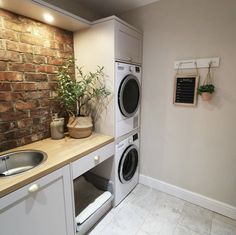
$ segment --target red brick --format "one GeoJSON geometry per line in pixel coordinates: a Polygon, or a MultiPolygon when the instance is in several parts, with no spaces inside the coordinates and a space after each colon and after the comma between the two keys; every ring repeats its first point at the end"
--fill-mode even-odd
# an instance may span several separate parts
{"type": "Polygon", "coordinates": [[[7,41],[6,44],[6,49],[8,50],[20,52],[27,53],[32,53],[33,48],[31,47],[33,46],[23,43],[15,42],[11,41],[7,41]]]}
{"type": "Polygon", "coordinates": [[[64,64],[65,62],[65,60],[61,58],[49,57],[48,58],[48,64],[54,65],[58,65],[59,66],[64,64]]]}
{"type": "Polygon", "coordinates": [[[17,147],[17,141],[15,140],[11,140],[9,141],[1,142],[0,148],[0,152],[4,151],[17,147]]]}
{"type": "Polygon", "coordinates": [[[33,118],[33,125],[38,125],[40,122],[41,118],[39,117],[35,117],[37,118],[33,118]]]}
{"type": "Polygon", "coordinates": [[[26,93],[28,92],[11,92],[11,96],[13,101],[16,100],[25,100],[26,98],[26,93]]]}
{"type": "Polygon", "coordinates": [[[19,51],[18,48],[18,43],[16,42],[10,41],[6,41],[6,49],[9,50],[15,51],[19,51]]]}
{"type": "Polygon", "coordinates": [[[17,124],[19,128],[24,128],[29,127],[33,125],[33,119],[31,118],[26,118],[28,119],[24,119],[17,121],[17,124]]]}
{"type": "Polygon", "coordinates": [[[56,91],[50,91],[50,98],[56,98],[58,95],[56,91]]]}
{"type": "Polygon", "coordinates": [[[58,33],[57,31],[55,34],[55,40],[59,42],[64,43],[73,44],[73,37],[70,33],[69,36],[67,32],[67,34],[64,34],[60,32],[58,33]]]}
{"type": "Polygon", "coordinates": [[[45,98],[49,98],[50,96],[50,91],[44,90],[42,91],[36,91],[28,92],[24,95],[26,95],[26,98],[31,99],[36,99],[45,98]]]}
{"type": "Polygon", "coordinates": [[[10,121],[8,122],[14,121],[25,118],[28,118],[29,117],[29,113],[28,111],[26,112],[21,112],[17,111],[15,112],[5,112],[0,114],[0,120],[5,121],[10,121]]]}
{"type": "Polygon", "coordinates": [[[26,73],[25,76],[25,80],[28,81],[47,81],[47,75],[45,74],[31,73],[26,73]]]}
{"type": "Polygon", "coordinates": [[[36,88],[36,84],[34,83],[12,83],[12,87],[14,91],[30,91],[38,89],[36,88]]]}
{"type": "Polygon", "coordinates": [[[16,31],[21,31],[21,33],[23,29],[23,25],[22,24],[18,24],[21,22],[17,21],[19,22],[17,23],[7,20],[5,20],[4,23],[5,28],[16,31]]]}
{"type": "Polygon", "coordinates": [[[45,116],[49,116],[49,112],[50,114],[49,109],[50,108],[45,108],[45,107],[43,108],[38,108],[30,111],[30,114],[32,118],[40,117],[45,116]]]}
{"type": "Polygon", "coordinates": [[[50,41],[50,40],[46,42],[45,45],[47,47],[52,48],[50,49],[64,50],[64,47],[63,43],[61,43],[54,41],[50,41]]]}
{"type": "Polygon", "coordinates": [[[63,48],[64,52],[73,52],[74,48],[73,50],[73,44],[64,44],[64,50],[63,48]]]}
{"type": "Polygon", "coordinates": [[[54,82],[50,82],[49,84],[50,90],[55,90],[53,91],[57,90],[58,86],[58,83],[54,82]]]}
{"type": "Polygon", "coordinates": [[[23,79],[23,77],[21,73],[15,72],[0,72],[0,80],[5,81],[22,81],[23,79]]]}
{"type": "Polygon", "coordinates": [[[22,59],[24,63],[33,63],[34,62],[33,58],[33,54],[25,53],[22,55],[22,59]]]}
{"type": "Polygon", "coordinates": [[[33,109],[37,107],[38,106],[38,102],[36,101],[29,101],[25,102],[23,101],[19,101],[15,103],[15,106],[16,110],[24,110],[33,109]]]}
{"type": "Polygon", "coordinates": [[[1,39],[5,39],[14,41],[18,41],[18,33],[7,29],[1,29],[0,32],[0,37],[1,39]]]}
{"type": "Polygon", "coordinates": [[[72,57],[72,53],[68,52],[57,51],[57,56],[64,59],[68,59],[72,57]]]}
{"type": "Polygon", "coordinates": [[[0,105],[0,113],[11,111],[13,110],[12,104],[9,102],[1,102],[0,105]]]}
{"type": "Polygon", "coordinates": [[[37,83],[36,85],[38,90],[46,90],[50,89],[50,87],[48,83],[44,82],[45,83],[37,83]]]}
{"type": "Polygon", "coordinates": [[[49,99],[40,99],[39,101],[40,107],[45,107],[50,106],[51,103],[49,99]]]}
{"type": "Polygon", "coordinates": [[[12,99],[11,93],[7,92],[0,92],[0,101],[11,101],[12,99]]]}
{"type": "Polygon", "coordinates": [[[10,92],[12,93],[8,92],[0,92],[0,101],[12,101],[21,99],[25,99],[25,97],[24,93],[20,92],[10,92]]]}
{"type": "Polygon", "coordinates": [[[20,62],[22,61],[22,57],[21,57],[20,53],[11,51],[8,51],[0,50],[0,60],[5,61],[20,62]]]}
{"type": "Polygon", "coordinates": [[[57,52],[57,50],[53,50],[48,48],[38,47],[34,47],[34,53],[37,55],[50,56],[54,57],[57,52]]]}
{"type": "Polygon", "coordinates": [[[24,43],[26,43],[32,45],[36,45],[43,46],[44,44],[44,39],[43,37],[35,36],[31,34],[21,34],[20,37],[20,41],[24,43]]]}
{"type": "Polygon", "coordinates": [[[58,81],[58,77],[57,74],[49,74],[48,76],[48,80],[51,81],[58,81]]]}
{"type": "Polygon", "coordinates": [[[8,83],[0,82],[0,91],[11,91],[11,88],[10,83],[8,83]]]}
{"type": "Polygon", "coordinates": [[[30,134],[31,134],[31,132],[29,128],[27,129],[16,129],[9,132],[4,135],[9,139],[16,139],[21,138],[30,134]]]}
{"type": "Polygon", "coordinates": [[[45,64],[46,62],[46,57],[45,56],[35,55],[34,54],[33,62],[39,64],[45,64]]]}
{"type": "MultiPolygon", "coordinates": [[[[15,122],[0,122],[0,132],[3,133],[13,129],[17,127],[15,126],[17,126],[15,122]]],[[[0,116],[1,118],[1,113],[0,116]]]]}
{"type": "Polygon", "coordinates": [[[0,50],[5,50],[6,49],[5,44],[5,42],[4,41],[0,39],[0,50]]]}
{"type": "Polygon", "coordinates": [[[28,72],[34,72],[35,70],[35,65],[31,64],[19,63],[10,63],[9,66],[9,70],[13,71],[28,72]]]}
{"type": "Polygon", "coordinates": [[[54,66],[50,65],[41,65],[37,67],[37,71],[39,72],[48,73],[57,73],[58,72],[58,68],[54,66]]]}
{"type": "Polygon", "coordinates": [[[19,46],[19,52],[28,53],[32,53],[33,49],[34,48],[30,45],[24,44],[25,43],[20,43],[19,46]]]}
{"type": "Polygon", "coordinates": [[[0,61],[0,71],[4,71],[7,70],[7,63],[2,61],[0,61]]]}

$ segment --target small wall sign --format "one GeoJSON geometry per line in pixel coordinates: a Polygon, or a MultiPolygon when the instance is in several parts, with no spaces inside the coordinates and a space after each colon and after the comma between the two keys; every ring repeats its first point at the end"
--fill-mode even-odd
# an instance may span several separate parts
{"type": "Polygon", "coordinates": [[[174,95],[173,102],[175,105],[192,106],[196,106],[197,102],[197,87],[198,89],[199,76],[197,75],[177,75],[175,78],[174,91],[174,95]]]}

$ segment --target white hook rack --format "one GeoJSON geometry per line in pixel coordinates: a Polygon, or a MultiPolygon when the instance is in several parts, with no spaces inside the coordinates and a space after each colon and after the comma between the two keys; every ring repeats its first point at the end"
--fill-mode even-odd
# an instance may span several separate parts
{"type": "Polygon", "coordinates": [[[174,69],[195,69],[196,67],[199,68],[208,68],[210,63],[212,63],[211,66],[212,67],[219,67],[220,63],[220,58],[218,57],[214,57],[212,58],[203,58],[199,59],[183,60],[179,60],[174,62],[174,69]]]}

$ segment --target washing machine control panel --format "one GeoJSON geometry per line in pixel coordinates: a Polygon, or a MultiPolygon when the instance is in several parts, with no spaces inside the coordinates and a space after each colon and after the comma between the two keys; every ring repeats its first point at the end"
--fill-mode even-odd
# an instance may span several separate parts
{"type": "Polygon", "coordinates": [[[133,141],[134,141],[138,139],[138,133],[137,133],[133,135],[133,141]]]}

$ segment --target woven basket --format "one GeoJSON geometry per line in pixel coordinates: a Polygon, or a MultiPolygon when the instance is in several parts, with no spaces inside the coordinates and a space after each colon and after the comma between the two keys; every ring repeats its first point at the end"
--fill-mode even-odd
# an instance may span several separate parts
{"type": "Polygon", "coordinates": [[[69,133],[70,136],[74,138],[84,138],[90,136],[92,133],[93,126],[91,117],[70,117],[67,125],[69,133]]]}

